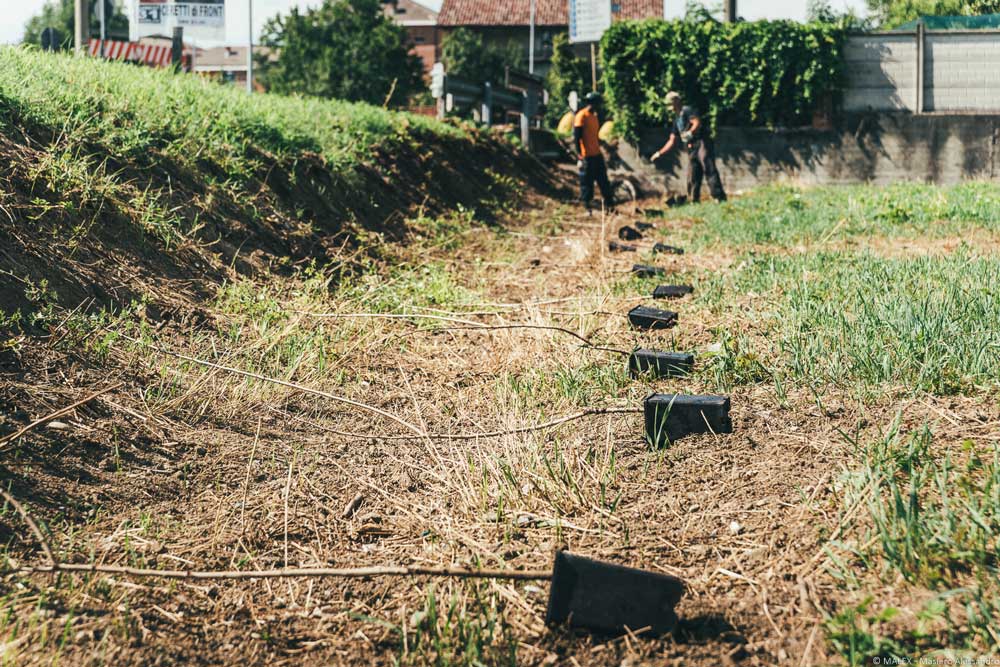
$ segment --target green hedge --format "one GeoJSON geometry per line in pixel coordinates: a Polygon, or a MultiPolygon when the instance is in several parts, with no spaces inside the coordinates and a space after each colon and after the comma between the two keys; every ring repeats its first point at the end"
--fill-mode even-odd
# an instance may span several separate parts
{"type": "Polygon", "coordinates": [[[670,115],[663,97],[670,90],[677,90],[711,119],[713,129],[721,124],[732,125],[794,126],[810,123],[814,112],[829,100],[837,102],[843,74],[842,47],[847,30],[835,22],[803,24],[790,21],[770,21],[723,23],[710,20],[649,20],[616,22],[605,34],[601,44],[604,88],[616,117],[616,125],[631,139],[642,125],[664,122],[670,115]]]}

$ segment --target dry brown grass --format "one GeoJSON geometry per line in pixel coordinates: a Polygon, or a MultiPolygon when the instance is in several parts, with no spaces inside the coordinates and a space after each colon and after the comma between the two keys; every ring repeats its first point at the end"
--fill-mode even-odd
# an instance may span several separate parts
{"type": "MultiPolygon", "coordinates": [[[[7,576],[2,656],[16,664],[343,664],[444,663],[476,655],[485,664],[825,664],[832,659],[822,623],[844,594],[826,570],[825,537],[839,534],[843,511],[837,481],[852,452],[840,432],[858,433],[890,419],[895,405],[860,405],[847,396],[828,397],[821,410],[811,392],[794,390],[781,402],[767,386],[733,390],[735,435],[686,438],[667,450],[651,451],[642,439],[639,415],[600,415],[547,430],[460,441],[391,438],[405,433],[391,418],[295,389],[186,362],[119,339],[98,350],[93,331],[78,339],[55,329],[52,338],[23,344],[3,400],[50,409],[82,397],[85,388],[117,378],[128,384],[73,412],[66,429],[33,431],[4,462],[12,489],[46,519],[60,559],[175,569],[250,569],[393,564],[544,569],[557,548],[680,576],[688,583],[677,634],[662,638],[596,637],[543,627],[545,586],[519,582],[410,579],[171,582],[112,576],[7,576]],[[365,438],[345,438],[336,432],[367,433],[365,438]],[[67,339],[81,346],[64,352],[67,339]]],[[[549,329],[447,330],[448,324],[380,318],[316,318],[304,312],[365,312],[378,291],[400,288],[391,280],[349,298],[309,289],[295,279],[273,280],[267,313],[231,306],[210,308],[211,327],[170,325],[136,334],[181,353],[268,375],[374,406],[430,434],[513,431],[597,405],[636,408],[651,390],[701,392],[713,389],[707,377],[651,382],[625,379],[623,359],[549,329]]],[[[713,329],[747,327],[737,316],[680,302],[681,324],[675,332],[643,335],[630,330],[623,315],[642,298],[621,285],[636,256],[608,254],[605,243],[630,212],[601,222],[537,199],[510,223],[517,237],[476,227],[456,250],[397,249],[399,264],[438,266],[462,291],[452,302],[424,305],[425,312],[495,325],[527,324],[568,329],[600,345],[629,349],[638,343],[700,350],[714,342],[713,329]]],[[[734,258],[721,254],[659,258],[657,263],[683,271],[728,271],[734,258]]],[[[905,414],[958,425],[957,416],[983,406],[911,404],[905,414]]],[[[5,516],[13,559],[30,563],[40,556],[25,527],[5,516]]]]}

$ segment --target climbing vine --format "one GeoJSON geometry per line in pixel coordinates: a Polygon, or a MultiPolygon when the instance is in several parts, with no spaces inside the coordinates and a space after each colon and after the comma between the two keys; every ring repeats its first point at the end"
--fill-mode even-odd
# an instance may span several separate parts
{"type": "Polygon", "coordinates": [[[605,34],[601,44],[604,89],[615,114],[618,129],[633,139],[642,125],[660,123],[670,117],[664,97],[669,90],[681,91],[686,101],[708,114],[714,128],[720,124],[735,125],[793,126],[810,122],[813,113],[838,97],[843,74],[842,47],[847,31],[845,24],[822,22],[805,24],[789,21],[720,23],[703,15],[674,21],[653,20],[616,22],[605,34]]]}
{"type": "Polygon", "coordinates": [[[591,89],[592,78],[589,59],[576,55],[566,33],[559,33],[554,38],[551,65],[546,78],[546,85],[549,92],[550,100],[546,110],[546,120],[550,126],[555,126],[563,114],[569,111],[568,98],[571,90],[583,95],[591,89]]]}

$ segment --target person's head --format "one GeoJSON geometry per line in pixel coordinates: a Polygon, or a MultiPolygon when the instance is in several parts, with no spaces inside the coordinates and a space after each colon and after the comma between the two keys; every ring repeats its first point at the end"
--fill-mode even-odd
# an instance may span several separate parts
{"type": "Polygon", "coordinates": [[[594,110],[596,110],[600,107],[602,102],[602,98],[600,94],[596,92],[588,92],[584,97],[584,102],[585,106],[589,107],[594,110]]]}
{"type": "Polygon", "coordinates": [[[683,99],[680,93],[671,90],[666,96],[666,101],[675,113],[680,113],[683,107],[683,99]]]}

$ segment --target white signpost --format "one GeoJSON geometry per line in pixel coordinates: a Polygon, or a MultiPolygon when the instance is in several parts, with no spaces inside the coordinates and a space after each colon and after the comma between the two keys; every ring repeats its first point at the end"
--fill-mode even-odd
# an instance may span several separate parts
{"type": "Polygon", "coordinates": [[[596,90],[596,53],[595,44],[599,42],[605,31],[612,25],[612,13],[611,0],[569,0],[569,42],[574,43],[590,43],[592,82],[592,90],[596,90]]]}
{"type": "Polygon", "coordinates": [[[612,21],[611,0],[569,0],[569,39],[571,43],[599,42],[604,32],[610,27],[612,21]]]}

